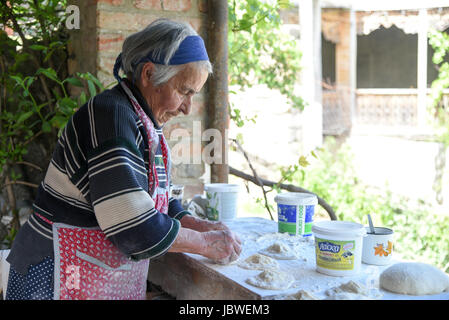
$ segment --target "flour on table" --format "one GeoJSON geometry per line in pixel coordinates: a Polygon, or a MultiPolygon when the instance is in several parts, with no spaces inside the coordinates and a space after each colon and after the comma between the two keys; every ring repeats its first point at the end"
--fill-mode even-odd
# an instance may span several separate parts
{"type": "Polygon", "coordinates": [[[323,300],[371,300],[371,298],[370,297],[354,293],[348,292],[339,292],[327,297],[327,298],[323,300]]]}
{"type": "Polygon", "coordinates": [[[280,233],[274,232],[276,233],[268,233],[261,236],[255,240],[258,242],[278,240],[297,240],[301,239],[297,236],[292,236],[287,233],[280,233]]]}
{"type": "Polygon", "coordinates": [[[261,236],[256,239],[257,242],[274,241],[279,241],[293,243],[306,242],[314,242],[314,241],[313,237],[305,237],[301,235],[291,235],[288,233],[280,233],[276,232],[274,233],[268,233],[261,236]]]}
{"type": "Polygon", "coordinates": [[[295,279],[292,275],[281,271],[271,270],[265,270],[255,276],[251,277],[246,280],[247,283],[254,286],[265,289],[280,290],[284,290],[289,288],[293,283],[295,279]]]}
{"type": "Polygon", "coordinates": [[[289,246],[282,242],[278,241],[277,241],[265,249],[258,251],[262,254],[279,260],[294,260],[298,259],[298,258],[294,251],[289,246]]]}
{"type": "Polygon", "coordinates": [[[325,291],[325,295],[327,296],[326,300],[371,300],[380,298],[382,296],[377,289],[370,290],[360,283],[350,280],[348,283],[344,283],[339,286],[331,288],[325,291]]]}
{"type": "Polygon", "coordinates": [[[368,295],[368,291],[366,287],[359,283],[351,280],[349,282],[339,285],[341,286],[331,288],[327,290],[326,290],[325,294],[328,296],[338,293],[344,292],[348,292],[357,294],[368,295]]]}
{"type": "Polygon", "coordinates": [[[297,293],[290,295],[285,298],[285,300],[321,300],[315,296],[310,292],[305,290],[299,290],[297,293]]]}
{"type": "Polygon", "coordinates": [[[245,269],[264,270],[270,269],[274,270],[279,269],[279,265],[277,261],[267,256],[260,254],[256,253],[247,258],[239,263],[238,266],[245,269]]]}
{"type": "Polygon", "coordinates": [[[413,262],[396,263],[385,270],[384,270],[380,276],[380,286],[384,289],[396,293],[410,295],[422,295],[439,294],[446,291],[449,291],[449,277],[446,273],[431,265],[423,263],[413,262]]]}

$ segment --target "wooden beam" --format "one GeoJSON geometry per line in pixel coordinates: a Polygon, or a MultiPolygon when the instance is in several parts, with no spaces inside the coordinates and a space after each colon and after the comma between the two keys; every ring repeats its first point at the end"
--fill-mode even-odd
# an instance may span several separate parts
{"type": "MultiPolygon", "coordinates": [[[[221,155],[214,154],[215,159],[221,158],[221,163],[211,163],[211,183],[227,183],[229,171],[227,161],[228,147],[227,130],[229,126],[228,99],[228,6],[227,1],[219,0],[209,0],[208,3],[209,8],[208,12],[209,22],[208,26],[209,30],[208,35],[208,49],[209,57],[214,67],[214,74],[210,77],[208,85],[209,91],[208,116],[208,128],[218,129],[221,134],[221,155]]],[[[213,150],[218,152],[220,150],[213,150]]]]}
{"type": "Polygon", "coordinates": [[[251,182],[257,185],[261,183],[265,186],[272,187],[276,185],[280,188],[287,191],[291,192],[310,193],[316,195],[318,200],[318,204],[326,210],[332,220],[337,220],[337,217],[332,207],[323,199],[317,195],[303,188],[294,185],[288,184],[279,184],[273,181],[266,180],[261,178],[257,178],[255,177],[240,171],[230,166],[230,174],[234,175],[238,177],[251,182]]]}

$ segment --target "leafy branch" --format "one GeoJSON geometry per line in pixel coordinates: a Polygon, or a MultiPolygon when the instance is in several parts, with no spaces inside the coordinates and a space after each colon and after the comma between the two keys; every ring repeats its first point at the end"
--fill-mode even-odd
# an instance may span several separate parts
{"type": "MultiPolygon", "coordinates": [[[[63,27],[64,23],[66,1],[51,1],[23,0],[9,1],[1,0],[0,5],[0,86],[2,90],[0,98],[0,186],[6,191],[9,207],[13,215],[11,230],[18,230],[20,226],[14,186],[20,185],[35,189],[38,185],[22,177],[21,171],[26,168],[33,170],[43,171],[28,153],[30,146],[44,142],[51,145],[55,143],[57,136],[75,111],[91,97],[105,89],[99,80],[90,73],[77,73],[69,76],[67,69],[67,51],[68,37],[63,27]],[[69,86],[82,88],[80,96],[76,97],[70,95],[69,86]]],[[[49,158],[43,160],[50,162],[49,158]]]]}
{"type": "Polygon", "coordinates": [[[438,70],[438,77],[432,82],[431,89],[432,87],[431,96],[430,109],[436,121],[437,129],[441,142],[448,146],[449,146],[449,130],[447,126],[449,119],[449,111],[441,105],[444,89],[449,88],[449,63],[447,58],[449,57],[449,35],[443,32],[433,29],[429,31],[429,42],[435,52],[432,58],[433,63],[435,64],[438,70]]]}
{"type": "MultiPolygon", "coordinates": [[[[300,51],[297,43],[293,37],[283,34],[280,29],[282,23],[280,18],[279,11],[291,6],[288,0],[269,1],[252,0],[228,1],[229,14],[228,27],[230,31],[228,36],[230,85],[236,85],[242,89],[250,87],[254,84],[265,84],[268,88],[278,90],[287,97],[292,107],[300,109],[304,109],[304,102],[302,98],[294,93],[297,77],[300,70],[300,51]]],[[[247,119],[240,117],[240,110],[230,104],[231,118],[239,127],[249,120],[254,122],[254,118],[247,119]]]]}

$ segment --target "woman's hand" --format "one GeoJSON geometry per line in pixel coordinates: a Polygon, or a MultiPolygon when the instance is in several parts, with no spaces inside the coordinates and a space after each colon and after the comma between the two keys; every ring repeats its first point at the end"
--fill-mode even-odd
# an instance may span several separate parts
{"type": "Polygon", "coordinates": [[[215,262],[221,264],[227,264],[236,260],[239,256],[241,252],[241,241],[232,231],[228,230],[216,230],[202,233],[204,240],[204,244],[203,251],[202,255],[211,259],[215,262]]]}
{"type": "Polygon", "coordinates": [[[205,232],[200,232],[187,228],[182,227],[175,241],[168,251],[171,252],[181,252],[199,254],[208,258],[219,264],[227,264],[236,260],[239,256],[242,250],[241,247],[241,240],[232,231],[226,230],[216,230],[205,232]]]}
{"type": "Polygon", "coordinates": [[[188,215],[186,215],[181,220],[182,227],[176,240],[169,251],[174,252],[188,252],[202,255],[220,264],[227,264],[236,260],[242,251],[240,238],[227,227],[225,223],[205,220],[188,215]]]}
{"type": "Polygon", "coordinates": [[[185,215],[180,221],[182,226],[186,228],[192,229],[201,232],[205,232],[217,230],[221,230],[230,231],[230,230],[223,222],[219,221],[211,221],[203,219],[198,218],[191,215],[185,215]]]}

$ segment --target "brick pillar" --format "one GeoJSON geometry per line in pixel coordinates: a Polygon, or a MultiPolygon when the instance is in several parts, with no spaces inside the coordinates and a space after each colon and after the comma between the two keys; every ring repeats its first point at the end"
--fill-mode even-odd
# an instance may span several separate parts
{"type": "MultiPolygon", "coordinates": [[[[80,9],[80,29],[71,31],[72,44],[69,49],[72,57],[69,63],[69,72],[88,71],[97,76],[103,84],[107,85],[115,81],[112,72],[116,57],[120,52],[124,39],[129,35],[142,29],[158,18],[164,18],[189,23],[207,43],[207,0],[70,0],[70,4],[77,5],[80,9]]],[[[171,147],[180,142],[180,139],[170,141],[171,132],[175,129],[184,129],[190,136],[184,141],[189,143],[191,149],[201,150],[202,146],[201,141],[193,139],[194,123],[203,130],[206,128],[206,122],[205,105],[207,97],[206,84],[202,92],[194,98],[191,115],[185,116],[179,116],[171,120],[164,128],[164,133],[171,147]]],[[[202,177],[205,173],[205,166],[203,162],[192,164],[193,160],[191,155],[191,161],[174,166],[172,177],[173,184],[185,184],[184,199],[190,199],[194,194],[202,193],[204,181],[202,177]]]]}

